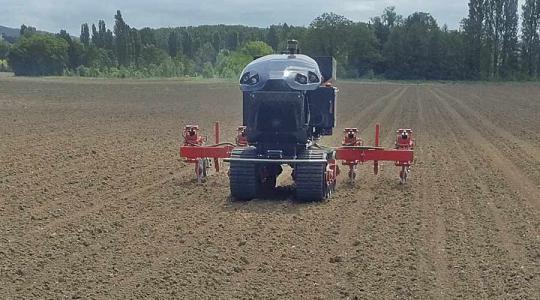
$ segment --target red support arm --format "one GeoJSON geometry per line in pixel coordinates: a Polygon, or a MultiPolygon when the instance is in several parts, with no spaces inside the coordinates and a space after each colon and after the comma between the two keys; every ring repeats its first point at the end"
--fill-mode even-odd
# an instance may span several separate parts
{"type": "MultiPolygon", "coordinates": [[[[410,150],[398,150],[376,149],[363,149],[352,147],[341,147],[336,149],[336,159],[340,160],[349,161],[365,162],[370,161],[383,161],[406,162],[412,162],[414,157],[414,151],[410,150]]],[[[185,158],[189,159],[206,158],[228,158],[230,157],[233,146],[221,146],[217,147],[203,146],[180,146],[180,155],[185,158]]]]}
{"type": "MultiPolygon", "coordinates": [[[[410,167],[413,163],[414,159],[414,149],[413,131],[410,129],[398,129],[396,137],[395,149],[387,149],[380,147],[380,126],[376,124],[375,147],[371,147],[363,146],[363,142],[358,135],[358,129],[354,128],[345,128],[344,135],[343,146],[335,149],[335,159],[342,161],[343,165],[349,166],[349,177],[352,181],[356,176],[356,168],[358,164],[370,161],[374,161],[374,173],[377,174],[379,167],[379,161],[387,161],[394,162],[395,165],[401,167],[400,178],[402,184],[406,182],[410,167]]],[[[195,164],[195,168],[198,179],[200,179],[200,175],[205,176],[206,159],[214,159],[216,169],[219,173],[219,159],[231,158],[232,150],[236,147],[231,144],[219,144],[220,140],[220,132],[219,123],[215,122],[215,130],[216,146],[204,146],[207,139],[199,134],[199,127],[196,125],[187,125],[183,130],[184,145],[180,147],[180,156],[186,159],[186,162],[195,164]]],[[[248,145],[246,137],[246,130],[243,126],[238,128],[237,135],[236,146],[240,147],[244,147],[248,145]]],[[[335,167],[335,174],[339,173],[334,161],[329,164],[335,167]]]]}
{"type": "MultiPolygon", "coordinates": [[[[215,143],[216,145],[220,144],[220,124],[219,122],[215,122],[214,126],[215,132],[215,143]]],[[[219,158],[214,158],[214,165],[216,172],[219,172],[220,170],[220,163],[219,158]]]]}
{"type": "Polygon", "coordinates": [[[234,147],[226,145],[228,146],[210,147],[212,146],[180,146],[180,156],[188,159],[211,158],[229,158],[234,147]]]}
{"type": "Polygon", "coordinates": [[[340,160],[349,161],[354,161],[362,163],[369,161],[393,161],[397,163],[412,163],[414,156],[414,151],[410,150],[398,150],[376,149],[365,149],[353,147],[341,147],[336,149],[336,159],[340,160]]]}

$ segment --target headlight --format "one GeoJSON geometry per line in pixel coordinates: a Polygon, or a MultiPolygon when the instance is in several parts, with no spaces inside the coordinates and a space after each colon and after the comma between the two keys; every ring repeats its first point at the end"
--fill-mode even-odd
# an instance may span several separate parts
{"type": "Polygon", "coordinates": [[[241,78],[240,80],[240,84],[248,84],[250,76],[250,72],[246,72],[241,78]]]}
{"type": "Polygon", "coordinates": [[[319,78],[315,73],[310,71],[308,74],[310,84],[311,83],[317,83],[319,82],[319,78]]]}
{"type": "Polygon", "coordinates": [[[260,79],[258,74],[256,74],[250,77],[250,81],[249,83],[250,85],[254,85],[258,83],[260,79]]]}
{"type": "Polygon", "coordinates": [[[240,80],[240,84],[247,85],[254,85],[258,83],[259,83],[260,79],[259,75],[256,73],[252,75],[250,72],[246,72],[241,78],[240,80]]]}
{"type": "Polygon", "coordinates": [[[299,73],[298,73],[295,78],[295,81],[301,84],[307,84],[308,80],[308,78],[306,76],[299,73]]]}

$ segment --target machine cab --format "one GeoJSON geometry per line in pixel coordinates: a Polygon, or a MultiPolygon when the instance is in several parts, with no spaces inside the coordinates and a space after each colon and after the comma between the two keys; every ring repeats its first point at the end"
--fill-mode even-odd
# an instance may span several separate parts
{"type": "Polygon", "coordinates": [[[312,58],[306,55],[298,54],[298,51],[290,47],[288,54],[274,54],[259,58],[248,64],[242,72],[239,81],[243,96],[243,124],[246,128],[247,138],[250,145],[255,145],[263,151],[267,148],[263,145],[281,146],[285,152],[295,152],[290,148],[303,147],[323,135],[331,135],[335,122],[335,111],[336,89],[329,85],[323,84],[335,77],[335,60],[330,57],[312,58]]]}

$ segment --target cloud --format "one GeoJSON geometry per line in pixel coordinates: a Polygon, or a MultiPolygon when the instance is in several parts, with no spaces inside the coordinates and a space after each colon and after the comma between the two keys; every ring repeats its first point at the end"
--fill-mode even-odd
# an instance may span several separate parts
{"type": "Polygon", "coordinates": [[[110,28],[112,27],[113,17],[117,9],[121,10],[127,23],[134,27],[170,27],[209,24],[239,24],[266,27],[272,24],[285,23],[296,25],[308,25],[316,17],[325,12],[334,12],[345,16],[354,21],[367,21],[372,17],[378,15],[388,6],[395,6],[398,13],[406,16],[416,11],[425,11],[431,13],[441,25],[446,23],[451,28],[458,28],[460,20],[467,16],[467,0],[433,0],[429,1],[419,0],[345,0],[339,1],[317,0],[306,1],[302,0],[293,1],[289,0],[236,0],[228,1],[158,0],[154,1],[142,0],[111,0],[107,1],[69,0],[1,0],[0,25],[18,27],[23,23],[34,26],[42,30],[57,32],[61,29],[67,29],[72,35],[79,35],[81,22],[96,23],[100,19],[104,19],[110,28]]]}

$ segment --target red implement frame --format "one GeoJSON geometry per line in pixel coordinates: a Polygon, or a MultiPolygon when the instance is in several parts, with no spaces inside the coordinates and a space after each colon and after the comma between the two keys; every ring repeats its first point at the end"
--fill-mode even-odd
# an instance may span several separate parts
{"type": "Polygon", "coordinates": [[[380,125],[377,124],[375,130],[375,147],[363,146],[360,139],[355,135],[359,131],[355,128],[349,128],[345,129],[345,134],[343,146],[336,149],[336,159],[343,161],[343,165],[349,166],[349,180],[356,180],[356,173],[357,165],[370,161],[374,161],[374,173],[377,174],[379,170],[379,161],[390,161],[402,168],[400,172],[400,179],[401,183],[405,183],[414,159],[414,143],[412,137],[412,129],[399,129],[396,133],[396,138],[395,149],[387,149],[380,147],[380,125]],[[351,145],[351,141],[359,141],[355,143],[351,145]]]}
{"type": "MultiPolygon", "coordinates": [[[[192,161],[190,160],[194,160],[206,158],[211,158],[218,159],[229,158],[234,147],[228,145],[224,146],[199,146],[195,147],[191,146],[180,146],[180,156],[186,158],[187,163],[192,161]]],[[[216,171],[219,172],[219,168],[216,168],[216,171]]]]}
{"type": "Polygon", "coordinates": [[[374,163],[378,163],[378,161],[394,161],[398,165],[412,162],[413,158],[413,150],[390,150],[381,148],[369,147],[362,147],[343,147],[336,149],[336,159],[345,161],[348,163],[364,163],[370,161],[374,161],[374,163]]]}
{"type": "MultiPolygon", "coordinates": [[[[414,159],[414,146],[413,133],[411,129],[399,129],[396,133],[395,149],[387,149],[380,147],[380,127],[377,123],[375,130],[375,146],[364,146],[362,141],[358,135],[358,129],[354,128],[349,128],[345,129],[344,134],[343,145],[335,149],[335,159],[342,161],[342,164],[349,167],[349,179],[353,181],[356,177],[357,166],[366,162],[373,161],[374,165],[374,173],[377,174],[379,170],[379,162],[384,161],[394,162],[395,166],[401,167],[400,176],[401,183],[405,183],[414,159]]],[[[216,172],[220,172],[220,159],[230,158],[232,150],[235,146],[231,144],[220,144],[220,130],[219,123],[216,122],[214,128],[216,145],[210,146],[205,146],[206,138],[199,135],[199,127],[195,125],[189,125],[185,127],[183,132],[184,144],[180,148],[180,156],[185,158],[186,162],[195,164],[196,175],[199,181],[206,176],[206,170],[209,166],[208,162],[213,159],[216,172]]],[[[247,147],[247,140],[245,134],[245,127],[239,127],[237,130],[236,147],[247,147]]],[[[337,169],[337,165],[334,162],[330,164],[337,169]]],[[[335,176],[332,176],[332,180],[335,180],[335,176]]],[[[333,170],[329,170],[336,174],[333,170]]]]}
{"type": "Polygon", "coordinates": [[[215,139],[216,145],[210,146],[205,145],[207,138],[200,135],[200,130],[198,125],[188,125],[184,127],[183,136],[184,142],[180,149],[180,156],[184,158],[187,163],[193,163],[195,167],[195,172],[198,182],[201,182],[207,175],[207,171],[210,167],[210,159],[213,158],[214,166],[216,172],[220,172],[220,159],[229,158],[234,147],[235,146],[227,144],[223,145],[220,145],[220,123],[215,121],[214,128],[215,139]]]}

